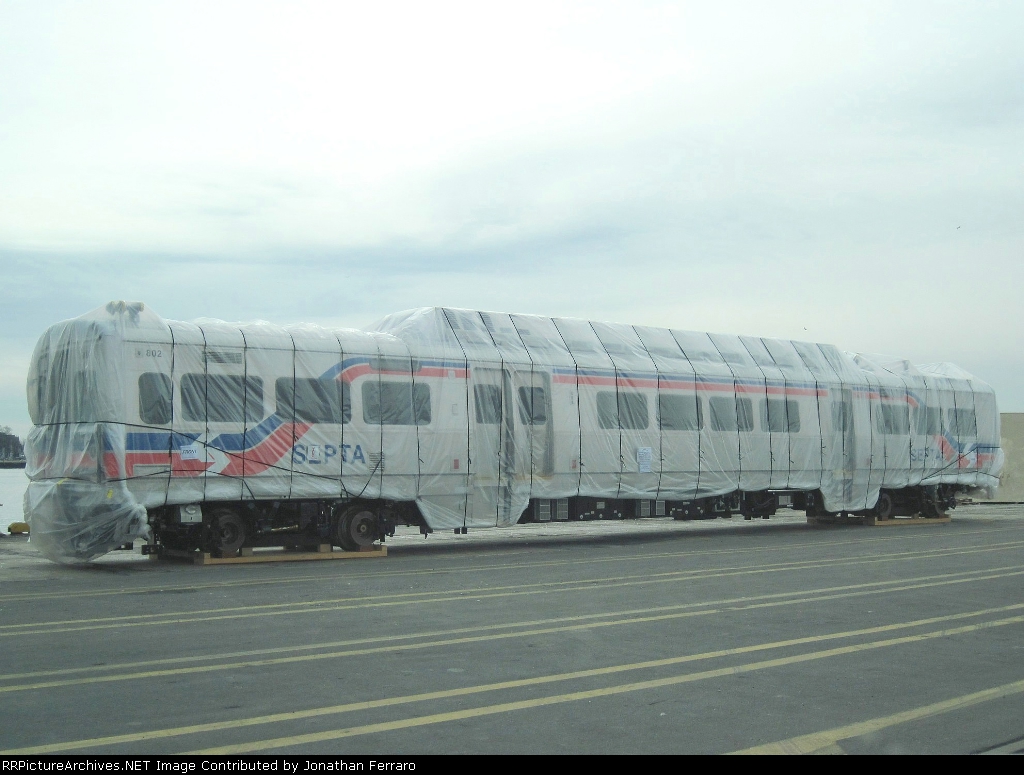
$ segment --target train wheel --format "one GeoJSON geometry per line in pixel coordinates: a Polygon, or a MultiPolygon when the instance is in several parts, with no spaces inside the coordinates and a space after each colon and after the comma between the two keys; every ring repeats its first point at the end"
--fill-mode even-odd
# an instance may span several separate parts
{"type": "Polygon", "coordinates": [[[357,551],[362,548],[372,546],[378,537],[378,525],[376,513],[364,507],[356,506],[349,509],[342,514],[335,527],[334,538],[335,544],[348,551],[357,551]]]}
{"type": "Polygon", "coordinates": [[[245,544],[247,533],[244,520],[233,511],[225,509],[215,512],[212,516],[211,527],[212,547],[223,555],[233,555],[245,544]]]}
{"type": "Polygon", "coordinates": [[[873,509],[874,516],[879,519],[886,520],[893,518],[895,509],[892,497],[887,491],[881,490],[876,505],[873,509]]]}

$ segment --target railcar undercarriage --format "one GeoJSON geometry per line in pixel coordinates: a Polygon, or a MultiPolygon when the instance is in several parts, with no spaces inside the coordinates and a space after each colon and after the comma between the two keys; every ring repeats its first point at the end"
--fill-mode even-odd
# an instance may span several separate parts
{"type": "MultiPolygon", "coordinates": [[[[432,532],[415,503],[383,500],[355,499],[347,500],[290,500],[219,502],[159,507],[148,512],[154,536],[147,551],[207,551],[219,556],[231,555],[244,547],[307,547],[328,543],[348,551],[357,551],[393,536],[398,525],[416,526],[425,535],[432,532]]],[[[882,490],[873,509],[838,514],[824,510],[820,492],[784,491],[737,492],[687,501],[577,497],[561,499],[532,499],[519,523],[652,518],[672,518],[676,520],[702,520],[742,516],[745,520],[771,518],[782,508],[805,512],[810,518],[853,514],[887,520],[902,516],[943,517],[956,506],[956,495],[969,489],[955,484],[882,490]]],[[[464,527],[454,531],[465,533],[464,527]]]]}
{"type": "Polygon", "coordinates": [[[245,547],[303,547],[329,543],[348,551],[357,551],[393,535],[398,524],[425,525],[414,503],[361,500],[317,500],[221,502],[162,507],[150,510],[149,517],[154,536],[149,552],[158,553],[164,549],[178,551],[208,551],[216,555],[230,555],[245,547]]]}

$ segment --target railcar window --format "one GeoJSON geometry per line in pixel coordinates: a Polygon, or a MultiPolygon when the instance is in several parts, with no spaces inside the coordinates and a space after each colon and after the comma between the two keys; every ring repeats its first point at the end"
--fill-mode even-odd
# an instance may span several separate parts
{"type": "Polygon", "coordinates": [[[854,429],[853,407],[851,398],[845,397],[843,399],[832,403],[832,425],[833,431],[838,432],[851,433],[854,429]]]}
{"type": "Polygon", "coordinates": [[[476,418],[477,423],[486,424],[496,424],[500,423],[502,405],[501,388],[497,385],[482,384],[484,385],[474,385],[474,391],[476,418]]]}
{"type": "Polygon", "coordinates": [[[702,406],[697,396],[679,395],[669,395],[661,394],[658,400],[658,419],[659,427],[664,430],[681,430],[694,431],[702,429],[704,424],[702,406]]]}
{"type": "Polygon", "coordinates": [[[779,432],[798,433],[800,429],[800,422],[799,405],[794,399],[768,399],[760,402],[761,428],[770,432],[779,432]]]}
{"type": "Polygon", "coordinates": [[[952,432],[959,436],[977,436],[977,427],[976,414],[974,410],[960,409],[949,410],[949,424],[952,432]]]}
{"type": "Polygon", "coordinates": [[[40,365],[39,402],[43,414],[50,422],[95,422],[102,420],[97,403],[100,395],[96,373],[92,369],[80,370],[73,370],[71,365],[72,361],[66,349],[56,351],[48,368],[44,360],[40,365]]]}
{"type": "Polygon", "coordinates": [[[50,408],[45,405],[46,398],[49,357],[48,351],[43,349],[38,356],[37,361],[29,374],[28,391],[27,396],[29,413],[33,424],[42,424],[48,421],[49,417],[43,418],[50,408]]]}
{"type": "Polygon", "coordinates": [[[45,418],[39,422],[46,422],[57,419],[51,414],[53,407],[51,402],[50,361],[49,354],[44,352],[39,361],[38,370],[38,384],[37,401],[40,415],[45,418]]]}
{"type": "Polygon", "coordinates": [[[736,400],[732,395],[728,397],[713,397],[709,399],[710,423],[712,430],[737,432],[737,411],[736,400]]]}
{"type": "Polygon", "coordinates": [[[785,406],[783,401],[779,400],[763,400],[759,402],[760,407],[761,427],[764,431],[775,433],[785,432],[786,426],[785,406]]]}
{"type": "Polygon", "coordinates": [[[712,430],[751,432],[754,427],[754,417],[752,399],[731,397],[714,397],[709,399],[710,422],[712,430]]]}
{"type": "Polygon", "coordinates": [[[277,379],[275,384],[276,410],[281,417],[301,422],[342,424],[347,423],[351,420],[351,397],[349,384],[336,379],[284,378],[277,379]]]}
{"type": "Polygon", "coordinates": [[[60,379],[54,380],[51,375],[50,387],[51,391],[51,404],[56,414],[55,419],[59,421],[82,422],[99,422],[105,419],[102,415],[101,405],[103,397],[100,392],[99,384],[96,373],[89,369],[62,374],[60,379]]]}
{"type": "Polygon", "coordinates": [[[71,372],[66,370],[59,373],[51,372],[42,384],[43,399],[40,403],[49,422],[99,422],[106,418],[101,417],[99,387],[96,375],[92,370],[75,371],[71,372]]]}
{"type": "Polygon", "coordinates": [[[939,407],[918,407],[915,411],[915,433],[919,435],[933,435],[941,432],[940,411],[939,407]]]}
{"type": "Polygon", "coordinates": [[[906,435],[910,433],[909,408],[906,404],[881,404],[879,407],[880,411],[876,415],[876,423],[879,431],[884,434],[891,435],[906,435]]]}
{"type": "Polygon", "coordinates": [[[263,379],[256,377],[244,377],[240,375],[210,375],[198,374],[183,374],[181,384],[182,416],[187,421],[212,422],[257,422],[263,418],[263,379]]]}
{"type": "Polygon", "coordinates": [[[172,383],[169,375],[157,373],[145,373],[140,376],[138,381],[139,395],[139,411],[142,422],[151,425],[165,425],[170,423],[172,418],[172,383]]]}
{"type": "Polygon", "coordinates": [[[597,395],[597,407],[599,424],[601,428],[610,429],[618,429],[618,412],[616,394],[609,392],[599,392],[597,395]]]}
{"type": "Polygon", "coordinates": [[[428,385],[422,383],[412,384],[404,382],[386,382],[366,381],[362,387],[363,411],[364,422],[371,424],[400,425],[428,425],[431,421],[430,390],[428,385]]]}
{"type": "Polygon", "coordinates": [[[598,392],[597,397],[598,418],[600,427],[608,429],[643,429],[648,427],[649,423],[647,400],[646,396],[638,393],[618,392],[598,392]]]}
{"type": "Polygon", "coordinates": [[[878,431],[883,434],[887,434],[890,433],[887,423],[889,421],[885,412],[881,406],[871,411],[874,411],[875,425],[878,431]]]}
{"type": "Polygon", "coordinates": [[[754,428],[754,417],[752,400],[744,398],[736,398],[737,425],[737,429],[742,432],[751,432],[754,428]]]}
{"type": "Polygon", "coordinates": [[[542,425],[546,423],[546,390],[541,387],[524,387],[518,388],[520,417],[523,425],[542,425]]]}
{"type": "Polygon", "coordinates": [[[789,433],[799,433],[801,428],[800,411],[800,407],[798,402],[788,398],[786,402],[787,412],[788,429],[789,433]]]}
{"type": "Polygon", "coordinates": [[[730,431],[734,432],[737,430],[736,403],[734,397],[713,397],[709,399],[710,423],[712,429],[718,431],[730,431]]]}

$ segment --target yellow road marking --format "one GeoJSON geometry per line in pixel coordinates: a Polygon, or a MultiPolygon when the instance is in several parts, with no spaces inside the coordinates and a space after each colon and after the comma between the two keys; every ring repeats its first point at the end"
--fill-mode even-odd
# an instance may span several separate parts
{"type": "Polygon", "coordinates": [[[918,552],[903,552],[846,560],[829,559],[723,569],[706,569],[590,579],[522,584],[459,590],[455,595],[432,591],[251,606],[239,606],[195,612],[179,611],[162,614],[146,614],[0,626],[0,637],[147,626],[157,626],[243,618],[327,612],[371,607],[378,608],[416,604],[440,603],[445,604],[471,597],[477,600],[500,597],[517,597],[541,593],[582,591],[734,576],[886,562],[891,561],[928,559],[1005,550],[1024,546],[1024,542],[1009,542],[986,547],[963,549],[926,550],[918,552]]]}
{"type": "Polygon", "coordinates": [[[344,729],[267,739],[188,752],[193,755],[215,755],[248,753],[336,740],[356,736],[386,732],[552,705],[610,696],[688,683],[713,678],[738,675],[761,670],[882,648],[919,642],[1024,622],[1024,615],[987,622],[914,635],[840,647],[724,668],[611,686],[598,689],[553,695],[515,702],[511,702],[352,727],[344,729]]]}
{"type": "Polygon", "coordinates": [[[581,621],[630,614],[641,614],[673,611],[704,606],[724,605],[861,589],[876,588],[932,581],[937,579],[946,580],[968,577],[982,576],[987,579],[1002,577],[1006,571],[1014,572],[1024,567],[1020,565],[1010,565],[977,570],[936,574],[830,587],[763,594],[639,609],[633,608],[591,614],[548,618],[444,630],[424,631],[395,635],[230,652],[214,653],[196,656],[180,657],[9,674],[0,674],[0,681],[26,678],[139,667],[175,663],[183,663],[272,654],[303,650],[339,647],[423,637],[431,637],[522,626],[531,626],[570,621],[581,621]],[[985,574],[1000,574],[991,577],[985,574]]]}
{"type": "MultiPolygon", "coordinates": [[[[507,571],[543,567],[582,565],[619,562],[631,562],[696,556],[701,557],[736,554],[777,552],[807,548],[846,546],[901,540],[920,540],[949,537],[945,534],[900,534],[890,537],[869,538],[824,542],[804,542],[779,546],[761,546],[732,549],[692,550],[681,552],[644,553],[640,554],[566,561],[561,560],[541,561],[511,565],[507,563],[470,566],[450,566],[438,569],[410,570],[394,570],[390,563],[385,574],[390,577],[445,575],[455,573],[490,571],[507,571]]],[[[316,575],[310,574],[283,578],[224,581],[179,585],[162,585],[132,588],[36,593],[5,594],[5,602],[31,601],[51,599],[63,600],[74,597],[93,597],[117,595],[140,595],[156,593],[272,585],[276,586],[337,578],[330,574],[316,575]]],[[[987,534],[1022,529],[1018,527],[999,527],[987,529],[956,532],[957,539],[967,535],[987,534]]],[[[343,578],[353,581],[380,578],[380,573],[346,573],[343,578]]],[[[501,551],[502,556],[526,552],[501,551]]],[[[460,553],[459,558],[467,557],[460,553]]]]}
{"type": "MultiPolygon", "coordinates": [[[[298,720],[431,700],[445,699],[499,690],[504,690],[669,666],[776,649],[881,633],[954,621],[1024,608],[1024,604],[1008,606],[847,631],[785,640],[627,664],[444,690],[224,721],[119,735],[63,742],[5,751],[0,751],[0,755],[39,754],[151,740],[298,720]]],[[[752,664],[745,666],[726,668],[667,679],[671,683],[675,683],[746,672],[744,668],[757,669],[872,648],[957,634],[1024,621],[1024,615],[953,629],[858,645],[752,664]]]]}
{"type": "MultiPolygon", "coordinates": [[[[814,592],[788,593],[740,598],[719,602],[699,603],[628,612],[605,613],[535,622],[509,623],[437,633],[448,635],[508,628],[513,631],[397,645],[394,641],[431,636],[427,633],[374,639],[363,639],[361,643],[383,642],[389,645],[322,653],[203,665],[195,665],[196,661],[232,658],[228,655],[189,659],[191,666],[126,673],[127,665],[91,666],[92,671],[118,671],[110,675],[56,680],[0,686],[0,694],[29,690],[94,684],[186,674],[194,674],[385,653],[390,653],[574,631],[711,615],[731,611],[751,610],[891,592],[886,588],[876,588],[883,584],[890,587],[898,584],[901,591],[1024,575],[1024,570],[956,579],[946,578],[928,583],[908,584],[908,580],[851,585],[862,589],[821,595],[814,592]],[[528,629],[511,629],[553,623],[557,621],[583,622],[575,624],[528,629]],[[794,599],[777,599],[797,594],[810,594],[814,596],[794,599]],[[709,605],[722,606],[698,611],[680,611],[709,605]],[[625,613],[632,613],[632,617],[612,619],[625,613]],[[672,609],[677,613],[661,613],[672,609]],[[604,617],[609,621],[593,621],[604,617]],[[642,613],[654,615],[635,616],[642,613]]],[[[1005,611],[1024,606],[1020,604],[981,612],[1005,611]]],[[[5,681],[25,676],[2,676],[5,681]]],[[[287,649],[265,650],[279,653],[287,649]]],[[[173,660],[181,663],[186,659],[173,660]]]]}
{"type": "Polygon", "coordinates": [[[885,716],[841,726],[828,730],[795,737],[773,743],[753,747],[733,752],[735,754],[809,754],[827,751],[837,746],[840,741],[874,733],[890,727],[925,718],[959,710],[1012,695],[1024,693],[1024,680],[1021,680],[885,716]]]}

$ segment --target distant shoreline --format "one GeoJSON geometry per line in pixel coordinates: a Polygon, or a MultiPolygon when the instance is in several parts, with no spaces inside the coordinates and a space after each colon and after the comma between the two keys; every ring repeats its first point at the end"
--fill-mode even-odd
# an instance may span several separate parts
{"type": "Polygon", "coordinates": [[[14,460],[0,460],[0,469],[24,469],[26,466],[26,459],[14,460]]]}

